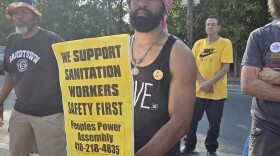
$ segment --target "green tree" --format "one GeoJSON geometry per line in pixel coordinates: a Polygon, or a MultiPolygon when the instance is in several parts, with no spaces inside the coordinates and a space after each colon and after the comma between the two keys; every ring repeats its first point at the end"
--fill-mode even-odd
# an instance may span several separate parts
{"type": "MultiPolygon", "coordinates": [[[[248,36],[251,31],[268,23],[272,20],[267,10],[267,1],[261,0],[211,0],[201,0],[201,4],[194,9],[193,16],[193,42],[197,41],[198,39],[206,37],[205,28],[205,21],[208,16],[212,15],[216,15],[220,17],[222,23],[222,27],[219,35],[223,37],[228,38],[232,41],[236,54],[238,54],[238,62],[240,63],[241,58],[244,52],[248,36]]],[[[182,40],[186,40],[186,9],[181,4],[181,0],[175,0],[172,11],[169,15],[169,31],[174,34],[181,38],[182,40]]]]}
{"type": "Polygon", "coordinates": [[[12,30],[14,29],[12,24],[9,24],[7,19],[6,18],[5,14],[6,6],[8,5],[9,1],[10,0],[1,0],[0,3],[0,13],[1,11],[0,16],[0,45],[5,45],[6,39],[10,32],[14,31],[12,30]]]}
{"type": "Polygon", "coordinates": [[[204,30],[205,22],[206,18],[210,15],[217,15],[220,17],[222,24],[220,35],[224,37],[229,38],[238,50],[238,53],[243,54],[249,34],[251,31],[266,24],[270,22],[271,18],[267,10],[267,1],[261,0],[236,0],[232,1],[228,0],[229,1],[219,0],[201,0],[200,12],[194,12],[194,21],[198,21],[194,25],[194,40],[205,37],[206,35],[204,30]],[[260,15],[262,16],[255,16],[260,15]]]}
{"type": "Polygon", "coordinates": [[[116,1],[108,0],[99,1],[93,0],[88,0],[81,3],[79,0],[59,0],[49,0],[42,4],[43,9],[44,19],[42,26],[58,33],[66,39],[64,40],[70,40],[84,38],[94,37],[124,33],[125,33],[128,27],[122,20],[124,14],[123,7],[123,0],[116,1]]]}
{"type": "Polygon", "coordinates": [[[175,0],[173,3],[171,11],[168,15],[167,24],[168,22],[168,31],[176,36],[180,38],[185,42],[186,42],[186,12],[184,6],[182,4],[181,0],[175,0]]]}
{"type": "MultiPolygon", "coordinates": [[[[39,10],[43,13],[43,21],[40,25],[41,27],[52,30],[60,35],[66,40],[70,40],[94,37],[124,33],[133,33],[133,32],[129,25],[122,20],[127,13],[125,4],[125,0],[60,0],[37,0],[39,10]]],[[[194,11],[193,26],[193,39],[195,41],[206,36],[204,29],[204,22],[207,17],[214,14],[219,16],[222,20],[222,28],[220,34],[221,36],[229,38],[237,48],[239,53],[242,54],[249,34],[252,30],[264,25],[272,20],[267,10],[267,1],[261,0],[202,0],[198,11],[194,11]]],[[[168,15],[168,26],[169,32],[179,37],[184,41],[186,40],[186,9],[181,3],[182,0],[174,0],[171,12],[168,15]]],[[[10,0],[1,0],[0,3],[1,12],[0,17],[0,45],[5,44],[5,41],[8,34],[14,31],[14,26],[7,22],[4,12],[6,7],[10,0]]]]}

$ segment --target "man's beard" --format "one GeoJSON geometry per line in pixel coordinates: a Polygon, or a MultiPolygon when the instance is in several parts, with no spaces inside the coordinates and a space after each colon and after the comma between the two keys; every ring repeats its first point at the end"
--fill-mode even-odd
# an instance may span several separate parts
{"type": "Polygon", "coordinates": [[[149,10],[143,9],[140,8],[133,12],[131,12],[129,13],[130,17],[130,23],[133,28],[140,32],[148,32],[152,30],[160,24],[160,23],[163,19],[163,10],[160,12],[156,14],[152,14],[149,10]],[[137,11],[138,11],[141,10],[146,11],[147,15],[147,17],[141,17],[137,16],[137,11]]]}
{"type": "Polygon", "coordinates": [[[20,34],[24,34],[28,32],[28,29],[26,25],[22,26],[17,26],[15,27],[16,31],[16,33],[20,34]]]}

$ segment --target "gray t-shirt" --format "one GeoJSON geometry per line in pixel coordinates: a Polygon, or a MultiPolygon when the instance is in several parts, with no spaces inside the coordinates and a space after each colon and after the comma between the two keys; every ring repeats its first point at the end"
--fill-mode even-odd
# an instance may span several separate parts
{"type": "Polygon", "coordinates": [[[32,37],[27,39],[23,39],[21,35],[14,33],[9,36],[7,40],[5,53],[3,65],[4,70],[12,74],[14,83],[14,88],[17,99],[14,108],[18,111],[25,114],[37,116],[44,116],[51,115],[56,113],[63,112],[61,93],[60,89],[58,73],[58,67],[51,45],[55,43],[63,41],[61,37],[54,33],[44,29],[40,28],[37,34],[32,37]]]}
{"type": "MultiPolygon", "coordinates": [[[[243,58],[241,66],[253,66],[261,68],[264,67],[269,67],[274,69],[280,71],[280,28],[274,24],[270,24],[263,27],[257,29],[252,32],[251,33],[248,40],[246,49],[243,58]]],[[[252,103],[251,113],[253,117],[259,123],[263,125],[269,129],[275,132],[280,133],[280,103],[256,98],[254,96],[252,103]]]]}

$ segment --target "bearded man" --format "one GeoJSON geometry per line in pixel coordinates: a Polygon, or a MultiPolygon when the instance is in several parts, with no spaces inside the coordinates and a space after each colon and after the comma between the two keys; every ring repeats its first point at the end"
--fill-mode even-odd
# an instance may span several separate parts
{"type": "Polygon", "coordinates": [[[127,0],[131,26],[135,29],[135,33],[131,39],[131,62],[134,85],[134,128],[135,156],[180,156],[180,140],[187,130],[189,129],[192,116],[195,94],[196,68],[194,56],[191,51],[182,41],[167,33],[166,22],[166,16],[171,7],[172,0],[127,0]]]}
{"type": "Polygon", "coordinates": [[[42,22],[42,15],[31,0],[24,0],[12,3],[7,7],[6,16],[9,21],[15,25],[16,32],[9,35],[7,39],[3,66],[5,73],[4,81],[0,94],[0,128],[4,124],[3,111],[3,103],[13,88],[17,98],[9,122],[9,148],[11,156],[25,156],[29,154],[35,138],[35,144],[38,150],[40,156],[66,156],[66,140],[64,128],[64,119],[62,101],[58,73],[58,66],[51,45],[64,40],[58,35],[45,29],[39,28],[38,24],[42,22]]]}

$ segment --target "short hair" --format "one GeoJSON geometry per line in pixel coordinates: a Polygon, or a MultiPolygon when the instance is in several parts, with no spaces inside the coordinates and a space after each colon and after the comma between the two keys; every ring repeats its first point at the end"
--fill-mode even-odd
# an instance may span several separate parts
{"type": "Polygon", "coordinates": [[[216,19],[217,21],[218,26],[222,25],[221,24],[221,21],[219,17],[216,15],[210,15],[210,17],[209,15],[207,19],[212,18],[216,19]]]}
{"type": "Polygon", "coordinates": [[[280,0],[268,0],[268,4],[267,2],[268,6],[269,10],[268,10],[273,18],[278,19],[280,19],[280,0]]]}

